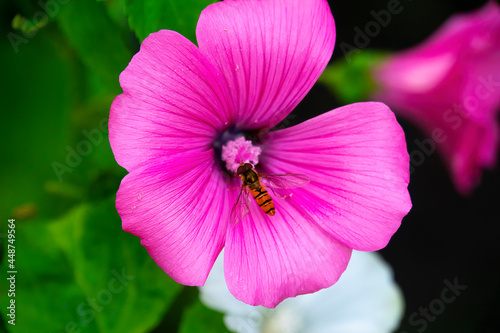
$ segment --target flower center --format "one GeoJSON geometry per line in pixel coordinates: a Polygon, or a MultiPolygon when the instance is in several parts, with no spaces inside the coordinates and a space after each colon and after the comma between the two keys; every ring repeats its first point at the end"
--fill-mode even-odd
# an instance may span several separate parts
{"type": "Polygon", "coordinates": [[[259,163],[259,157],[261,153],[261,148],[253,145],[252,141],[244,139],[243,135],[233,140],[227,141],[225,145],[222,146],[222,151],[221,158],[225,163],[226,169],[236,174],[236,172],[241,163],[249,163],[254,166],[259,163]]]}

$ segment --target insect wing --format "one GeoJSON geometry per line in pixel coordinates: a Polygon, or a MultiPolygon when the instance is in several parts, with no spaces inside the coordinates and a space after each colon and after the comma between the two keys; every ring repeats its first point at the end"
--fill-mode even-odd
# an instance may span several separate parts
{"type": "Polygon", "coordinates": [[[260,174],[261,177],[266,180],[267,186],[272,187],[278,189],[289,189],[294,188],[301,187],[310,182],[310,180],[308,176],[302,174],[289,173],[285,174],[260,174]]]}
{"type": "Polygon", "coordinates": [[[230,223],[233,227],[240,223],[244,217],[248,214],[250,207],[250,203],[251,203],[247,186],[242,186],[241,190],[238,196],[237,200],[232,209],[230,216],[230,223]]]}

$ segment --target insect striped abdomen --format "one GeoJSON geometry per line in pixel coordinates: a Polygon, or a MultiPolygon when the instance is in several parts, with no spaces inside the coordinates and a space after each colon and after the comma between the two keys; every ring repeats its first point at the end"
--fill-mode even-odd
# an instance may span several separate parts
{"type": "Polygon", "coordinates": [[[271,216],[275,216],[275,209],[274,204],[271,197],[265,188],[258,183],[254,185],[256,186],[250,186],[250,190],[252,195],[256,201],[257,203],[265,213],[271,216]]]}

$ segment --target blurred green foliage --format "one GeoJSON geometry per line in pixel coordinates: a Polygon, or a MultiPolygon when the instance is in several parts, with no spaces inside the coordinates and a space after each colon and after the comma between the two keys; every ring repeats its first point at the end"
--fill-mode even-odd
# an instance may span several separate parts
{"type": "Polygon", "coordinates": [[[348,56],[335,62],[324,70],[318,81],[326,85],[341,102],[341,104],[349,104],[357,102],[370,100],[370,96],[376,89],[376,84],[373,82],[371,70],[379,63],[384,60],[388,53],[386,51],[366,50],[357,50],[348,56]]]}
{"type": "Polygon", "coordinates": [[[195,0],[187,1],[165,0],[161,1],[157,0],[124,0],[127,15],[128,15],[130,27],[135,31],[137,37],[142,41],[151,33],[163,29],[175,30],[195,43],[196,43],[195,27],[202,10],[210,4],[217,1],[211,0],[195,0]]]}
{"type": "Polygon", "coordinates": [[[211,1],[196,1],[195,5],[172,1],[84,0],[0,1],[0,11],[7,22],[2,22],[0,49],[2,71],[1,90],[3,99],[0,132],[6,140],[0,147],[1,163],[0,184],[0,215],[5,221],[0,224],[0,247],[2,278],[0,285],[0,332],[156,332],[176,332],[223,331],[222,315],[206,308],[198,301],[196,288],[184,287],[171,280],[152,260],[138,238],[123,231],[114,203],[116,191],[126,172],[115,161],[108,141],[107,122],[110,106],[115,96],[120,93],[119,76],[139,47],[141,40],[150,33],[163,28],[179,31],[194,41],[196,23],[199,13],[211,1]],[[7,253],[7,219],[16,218],[15,258],[16,280],[16,327],[7,323],[9,281],[5,277],[9,263],[7,253]],[[185,289],[194,297],[183,297],[185,289]]]}
{"type": "Polygon", "coordinates": [[[88,71],[99,79],[108,93],[115,94],[120,92],[119,83],[117,78],[120,73],[126,66],[131,58],[132,53],[126,42],[126,32],[113,22],[103,2],[87,1],[72,1],[61,7],[60,13],[57,16],[57,22],[60,29],[66,39],[76,52],[88,71]]]}
{"type": "Polygon", "coordinates": [[[219,318],[221,317],[219,313],[213,310],[207,308],[198,300],[184,312],[183,317],[182,325],[180,331],[182,333],[200,332],[209,333],[217,333],[228,332],[221,319],[219,318]]]}
{"type": "MultiPolygon", "coordinates": [[[[155,326],[164,314],[181,287],[170,279],[151,259],[136,237],[122,231],[119,217],[114,208],[114,200],[106,200],[97,204],[81,204],[61,218],[54,220],[35,220],[16,223],[16,266],[18,273],[16,277],[16,302],[20,315],[12,332],[74,331],[89,332],[146,332],[155,326]]],[[[5,261],[1,271],[9,271],[5,261]]]]}

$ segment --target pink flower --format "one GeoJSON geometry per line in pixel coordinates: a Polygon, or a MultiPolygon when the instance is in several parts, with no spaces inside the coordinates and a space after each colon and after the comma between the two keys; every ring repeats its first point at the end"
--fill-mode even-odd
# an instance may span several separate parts
{"type": "Polygon", "coordinates": [[[203,285],[218,254],[224,248],[225,276],[231,293],[246,303],[274,307],[285,298],[316,291],[334,284],[346,268],[352,249],[370,251],[383,249],[412,205],[407,191],[409,160],[403,133],[392,112],[382,103],[361,103],[342,107],[290,128],[265,133],[288,115],[309,91],[329,61],[334,47],[335,27],[327,2],[323,0],[268,0],[264,1],[224,1],[208,6],[201,14],[197,28],[198,48],[176,32],[163,30],[149,36],[119,78],[124,93],[116,97],[112,105],[109,125],[111,143],[117,162],[130,172],[123,180],[117,195],[117,208],[123,222],[123,229],[138,236],[158,265],[177,282],[186,285],[203,285]],[[233,228],[229,222],[231,210],[238,196],[241,180],[226,170],[241,162],[252,162],[258,172],[306,174],[310,179],[310,184],[289,191],[294,195],[286,199],[273,197],[277,215],[270,217],[252,200],[249,214],[233,228]]]}
{"type": "Polygon", "coordinates": [[[443,156],[458,191],[463,194],[469,193],[480,180],[481,168],[494,168],[499,141],[497,116],[500,105],[500,6],[492,1],[475,12],[455,16],[450,19],[432,36],[420,45],[392,56],[375,71],[375,80],[380,84],[380,91],[375,98],[389,104],[400,114],[421,126],[433,141],[428,143],[428,151],[435,144],[443,156]]]}

